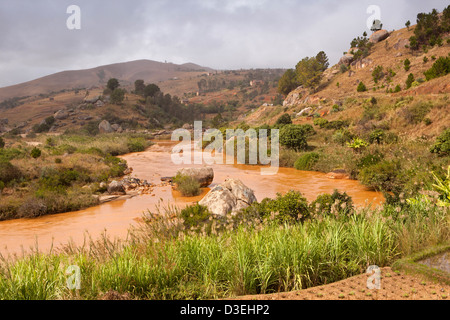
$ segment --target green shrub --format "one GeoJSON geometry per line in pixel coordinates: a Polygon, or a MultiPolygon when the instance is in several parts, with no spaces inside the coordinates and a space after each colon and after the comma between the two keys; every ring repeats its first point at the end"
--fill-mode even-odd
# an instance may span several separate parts
{"type": "Polygon", "coordinates": [[[364,149],[369,145],[367,142],[360,138],[357,137],[352,140],[352,141],[347,143],[347,146],[357,152],[361,152],[364,149]]]}
{"type": "Polygon", "coordinates": [[[372,73],[372,76],[375,83],[379,83],[377,82],[382,79],[385,75],[383,71],[383,66],[377,65],[379,66],[376,66],[372,73]]]}
{"type": "Polygon", "coordinates": [[[190,176],[178,174],[173,178],[173,182],[177,184],[177,189],[183,196],[190,197],[198,196],[201,192],[200,183],[194,178],[190,176]]]}
{"type": "Polygon", "coordinates": [[[375,153],[372,154],[372,153],[366,155],[360,159],[357,163],[357,168],[361,169],[367,167],[371,166],[380,162],[384,159],[384,155],[383,154],[379,152],[375,152],[375,153]]]}
{"type": "Polygon", "coordinates": [[[286,113],[282,115],[277,119],[276,124],[276,125],[291,124],[292,124],[292,120],[290,115],[286,113]]]}
{"type": "Polygon", "coordinates": [[[141,140],[143,139],[130,139],[130,140],[127,145],[130,152],[140,152],[145,151],[145,143],[141,140]]]}
{"type": "Polygon", "coordinates": [[[33,157],[35,159],[39,158],[41,155],[41,150],[38,148],[34,147],[31,152],[30,154],[32,158],[33,157]]]}
{"type": "Polygon", "coordinates": [[[300,151],[305,150],[308,146],[306,136],[305,129],[301,127],[296,125],[290,124],[291,125],[286,125],[281,128],[280,133],[280,143],[281,145],[296,151],[300,151]]]}
{"type": "Polygon", "coordinates": [[[428,114],[432,107],[431,103],[423,102],[418,102],[410,106],[403,109],[403,116],[409,124],[417,124],[423,121],[426,115],[428,114]]]}
{"type": "Polygon", "coordinates": [[[0,139],[0,149],[3,149],[5,145],[5,142],[3,138],[1,136],[0,139]]]}
{"type": "Polygon", "coordinates": [[[13,165],[8,161],[0,161],[0,181],[3,181],[4,185],[14,180],[18,180],[22,177],[22,173],[17,167],[13,165]]]}
{"type": "Polygon", "coordinates": [[[400,85],[396,85],[396,86],[393,91],[395,93],[397,93],[401,91],[401,86],[400,85]]]}
{"type": "Polygon", "coordinates": [[[329,121],[327,119],[321,118],[318,118],[314,119],[313,123],[315,126],[319,126],[320,128],[324,128],[325,125],[328,124],[329,121]]]}
{"type": "Polygon", "coordinates": [[[277,197],[274,199],[265,198],[259,203],[254,203],[244,210],[244,215],[250,213],[255,213],[262,218],[269,219],[279,222],[293,222],[298,221],[302,222],[310,217],[309,207],[306,198],[303,197],[300,192],[291,190],[284,195],[277,193],[277,197]]]}
{"type": "Polygon", "coordinates": [[[332,141],[343,146],[346,143],[351,141],[355,137],[354,134],[347,129],[342,129],[335,131],[335,132],[332,137],[332,141]]]}
{"type": "Polygon", "coordinates": [[[181,210],[181,216],[183,220],[183,223],[186,229],[190,229],[194,227],[194,228],[200,226],[206,222],[207,222],[211,214],[208,210],[206,206],[198,205],[200,204],[194,204],[196,205],[187,206],[185,209],[181,210]]]}
{"type": "Polygon", "coordinates": [[[359,83],[357,87],[357,92],[363,92],[367,91],[367,88],[362,81],[360,82],[359,83]]]}
{"type": "Polygon", "coordinates": [[[310,209],[315,215],[319,215],[324,216],[331,215],[337,217],[347,217],[354,212],[353,199],[345,192],[341,194],[338,190],[334,190],[333,194],[323,194],[318,196],[310,205],[310,209]]]}
{"type": "Polygon", "coordinates": [[[444,76],[450,73],[450,57],[440,57],[440,58],[436,60],[430,69],[424,72],[427,81],[436,78],[444,76]]]}
{"type": "Polygon", "coordinates": [[[402,190],[404,183],[404,177],[402,171],[402,167],[398,161],[391,161],[385,160],[371,166],[365,167],[360,171],[359,176],[359,180],[365,185],[376,190],[386,191],[391,192],[402,190]]]}
{"type": "Polygon", "coordinates": [[[409,59],[405,59],[404,62],[404,67],[405,71],[409,71],[411,66],[411,63],[409,59]]]}
{"type": "Polygon", "coordinates": [[[430,152],[432,153],[436,153],[440,155],[450,155],[450,129],[446,129],[436,140],[435,144],[431,147],[430,152]]]}
{"type": "Polygon", "coordinates": [[[408,76],[407,80],[406,81],[406,87],[407,89],[411,88],[412,85],[415,81],[414,75],[411,72],[408,76]]]}
{"type": "Polygon", "coordinates": [[[386,136],[386,134],[384,130],[380,129],[374,129],[369,135],[369,143],[371,143],[371,144],[376,142],[377,144],[381,144],[384,140],[386,136]]]}
{"type": "Polygon", "coordinates": [[[305,171],[311,170],[314,165],[318,160],[320,156],[318,153],[314,152],[310,152],[304,154],[297,159],[294,165],[294,167],[298,170],[307,170],[305,171]]]}

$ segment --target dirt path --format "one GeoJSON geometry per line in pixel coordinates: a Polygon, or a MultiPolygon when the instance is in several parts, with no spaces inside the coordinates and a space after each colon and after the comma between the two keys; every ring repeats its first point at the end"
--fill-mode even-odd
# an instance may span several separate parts
{"type": "Polygon", "coordinates": [[[367,282],[369,275],[363,274],[356,276],[337,282],[326,285],[311,288],[299,291],[262,295],[256,295],[242,296],[235,299],[239,300],[450,300],[450,286],[442,283],[436,283],[426,279],[418,275],[406,274],[403,272],[396,273],[389,267],[381,269],[381,289],[368,289],[367,282]]]}

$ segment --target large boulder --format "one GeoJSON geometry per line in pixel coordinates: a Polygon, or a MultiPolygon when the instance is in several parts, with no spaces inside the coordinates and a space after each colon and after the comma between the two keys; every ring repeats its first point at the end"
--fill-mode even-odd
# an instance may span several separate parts
{"type": "Polygon", "coordinates": [[[114,195],[125,195],[126,193],[125,188],[123,182],[114,180],[108,185],[107,190],[109,194],[114,195]]]}
{"type": "Polygon", "coordinates": [[[252,190],[243,184],[240,180],[228,179],[222,184],[215,186],[199,203],[199,204],[207,207],[212,214],[220,216],[225,216],[230,213],[233,215],[237,214],[239,211],[247,207],[257,200],[252,190]]]}
{"type": "Polygon", "coordinates": [[[179,174],[189,176],[193,177],[193,178],[199,182],[201,187],[207,187],[213,182],[214,178],[214,173],[213,168],[209,167],[204,167],[200,168],[185,168],[181,169],[176,173],[179,174]]]}
{"type": "Polygon", "coordinates": [[[382,41],[389,37],[390,34],[389,33],[387,30],[378,30],[371,35],[369,39],[369,42],[374,43],[374,44],[382,41]]]}
{"type": "Polygon", "coordinates": [[[66,110],[61,110],[57,111],[54,115],[54,118],[58,120],[63,120],[69,117],[69,112],[66,110]]]}
{"type": "Polygon", "coordinates": [[[109,122],[107,120],[103,120],[99,125],[99,129],[100,133],[110,133],[114,132],[114,130],[111,126],[109,122]]]}
{"type": "Polygon", "coordinates": [[[351,64],[352,63],[354,59],[354,55],[349,53],[347,53],[339,60],[338,64],[341,65],[343,64],[347,66],[351,64]]]}

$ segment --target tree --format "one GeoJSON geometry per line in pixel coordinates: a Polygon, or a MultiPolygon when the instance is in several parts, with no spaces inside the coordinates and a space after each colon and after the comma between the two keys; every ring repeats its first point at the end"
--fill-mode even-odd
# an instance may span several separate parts
{"type": "Polygon", "coordinates": [[[290,115],[286,113],[284,114],[277,119],[276,124],[280,124],[283,125],[288,124],[292,124],[292,120],[290,115]]]}
{"type": "Polygon", "coordinates": [[[321,51],[317,54],[316,59],[322,67],[322,71],[325,71],[328,67],[329,65],[328,58],[325,52],[323,51],[321,51]]]}
{"type": "Polygon", "coordinates": [[[367,89],[363,82],[362,81],[358,84],[357,91],[358,92],[363,92],[367,91],[367,89]]]}
{"type": "Polygon", "coordinates": [[[279,81],[278,84],[278,92],[282,94],[287,95],[292,91],[298,87],[297,77],[296,76],[296,72],[292,69],[288,69],[283,75],[279,81]]]}
{"type": "Polygon", "coordinates": [[[116,88],[111,94],[111,103],[114,104],[121,104],[123,101],[124,100],[126,91],[124,89],[116,88]]]}
{"type": "Polygon", "coordinates": [[[409,59],[405,59],[404,62],[404,67],[405,71],[409,71],[410,69],[410,67],[411,63],[409,59]]]}
{"type": "Polygon", "coordinates": [[[135,93],[139,95],[143,95],[144,94],[145,86],[144,80],[136,80],[134,84],[135,86],[135,93]]]}
{"type": "Polygon", "coordinates": [[[296,66],[297,82],[298,80],[299,85],[303,85],[305,87],[313,88],[317,86],[320,82],[322,76],[323,70],[323,65],[315,58],[310,58],[306,57],[299,62],[296,66]]]}
{"type": "Polygon", "coordinates": [[[435,62],[430,69],[424,72],[427,81],[436,78],[443,76],[444,76],[450,73],[450,57],[439,57],[435,62]]]}
{"type": "Polygon", "coordinates": [[[112,91],[111,92],[118,88],[120,86],[119,82],[116,78],[112,78],[110,79],[109,79],[107,83],[107,88],[112,91]]]}
{"type": "Polygon", "coordinates": [[[144,97],[153,97],[157,94],[156,93],[160,92],[160,88],[155,84],[148,84],[144,89],[144,97]]]}
{"type": "Polygon", "coordinates": [[[298,151],[304,150],[308,148],[307,141],[307,136],[304,128],[293,124],[289,124],[284,126],[280,130],[280,144],[288,148],[298,151]]]}
{"type": "Polygon", "coordinates": [[[412,84],[415,80],[414,76],[411,72],[408,76],[408,77],[406,81],[406,89],[407,89],[411,88],[412,84]]]}
{"type": "Polygon", "coordinates": [[[405,25],[409,31],[409,28],[411,24],[410,20],[408,20],[405,24],[405,25]]]}

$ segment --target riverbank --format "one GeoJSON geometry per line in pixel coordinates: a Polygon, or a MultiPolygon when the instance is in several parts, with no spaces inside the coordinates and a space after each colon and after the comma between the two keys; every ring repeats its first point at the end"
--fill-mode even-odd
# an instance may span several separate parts
{"type": "Polygon", "coordinates": [[[449,210],[438,206],[432,202],[416,202],[399,210],[394,206],[386,205],[377,209],[360,209],[349,215],[330,215],[319,218],[313,216],[301,223],[281,223],[276,217],[261,221],[257,219],[243,219],[237,224],[229,220],[231,224],[218,223],[211,229],[183,229],[182,212],[173,207],[150,214],[130,234],[127,242],[108,238],[94,239],[84,245],[68,245],[48,255],[40,254],[29,255],[13,262],[2,260],[1,265],[3,275],[0,279],[0,298],[8,299],[101,299],[113,292],[135,299],[227,299],[245,295],[266,294],[299,290],[339,281],[365,272],[367,265],[389,266],[398,259],[423,248],[448,242],[450,233],[449,224],[449,210]],[[81,290],[70,290],[67,286],[66,268],[73,265],[80,268],[81,290]]]}

